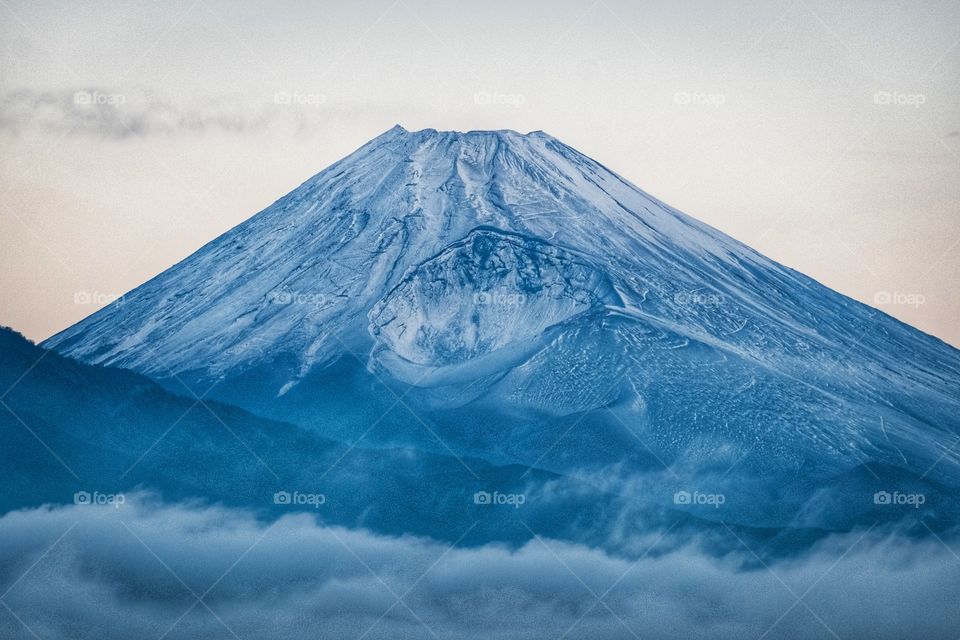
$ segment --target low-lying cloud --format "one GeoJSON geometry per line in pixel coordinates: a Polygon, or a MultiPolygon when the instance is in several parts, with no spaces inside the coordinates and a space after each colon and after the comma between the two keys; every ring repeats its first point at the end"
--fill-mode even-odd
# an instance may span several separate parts
{"type": "Polygon", "coordinates": [[[803,555],[768,566],[745,567],[751,553],[713,558],[692,541],[661,554],[654,533],[644,543],[655,551],[639,558],[621,558],[568,542],[537,538],[516,549],[492,544],[474,548],[456,548],[424,538],[379,536],[365,531],[326,526],[307,515],[290,515],[272,523],[258,520],[249,512],[199,504],[163,504],[146,495],[133,495],[122,506],[65,506],[8,513],[0,519],[0,604],[0,637],[7,638],[206,638],[604,638],[895,638],[900,637],[953,638],[960,625],[960,560],[938,539],[910,540],[872,530],[831,537],[803,555]]]}

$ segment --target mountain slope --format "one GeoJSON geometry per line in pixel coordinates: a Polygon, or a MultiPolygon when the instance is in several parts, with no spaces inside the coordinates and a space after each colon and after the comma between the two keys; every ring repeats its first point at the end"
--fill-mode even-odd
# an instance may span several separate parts
{"type": "Polygon", "coordinates": [[[773,509],[769,497],[755,509],[771,523],[783,524],[810,512],[809,502],[818,487],[853,473],[883,479],[882,468],[956,486],[960,478],[960,352],[869,307],[851,300],[663,204],[587,157],[544,133],[408,131],[395,127],[310,179],[282,199],[106,308],[48,340],[44,345],[84,361],[132,368],[174,388],[182,383],[265,416],[296,422],[345,441],[366,436],[372,415],[410,404],[411,413],[368,439],[383,446],[402,443],[558,471],[623,462],[636,470],[668,472],[681,478],[717,477],[805,478],[810,483],[773,509]]]}
{"type": "MultiPolygon", "coordinates": [[[[296,509],[310,513],[328,522],[393,534],[416,533],[454,542],[473,524],[466,542],[529,540],[529,532],[506,511],[495,511],[473,504],[472,493],[492,487],[516,491],[557,480],[554,474],[534,473],[522,478],[525,468],[497,467],[472,459],[465,460],[477,475],[464,474],[463,461],[450,456],[415,452],[408,449],[367,449],[335,442],[294,426],[260,418],[232,406],[173,395],[145,377],[126,370],[82,364],[36,346],[12,330],[0,326],[0,389],[4,390],[0,412],[0,513],[50,503],[72,503],[76,492],[107,495],[142,490],[159,492],[168,500],[196,499],[247,508],[274,518],[296,509]],[[274,492],[324,495],[324,503],[274,503],[274,492]]],[[[592,495],[589,505],[582,497],[557,497],[525,509],[524,520],[558,537],[575,537],[574,524],[553,512],[576,508],[589,516],[597,532],[613,527],[602,506],[618,500],[617,495],[583,485],[580,491],[592,495]]]]}

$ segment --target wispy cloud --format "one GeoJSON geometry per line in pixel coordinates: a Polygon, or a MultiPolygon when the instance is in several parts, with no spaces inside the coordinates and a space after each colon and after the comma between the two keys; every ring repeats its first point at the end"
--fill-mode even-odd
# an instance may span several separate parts
{"type": "Polygon", "coordinates": [[[324,94],[282,89],[256,97],[232,95],[196,99],[184,104],[156,97],[146,92],[95,87],[79,87],[57,91],[17,90],[0,95],[0,131],[15,134],[31,131],[40,131],[63,135],[84,135],[103,138],[123,139],[135,136],[194,134],[209,132],[224,132],[240,134],[262,131],[274,127],[298,130],[358,115],[362,111],[376,110],[375,105],[360,107],[339,104],[330,105],[324,94]]]}

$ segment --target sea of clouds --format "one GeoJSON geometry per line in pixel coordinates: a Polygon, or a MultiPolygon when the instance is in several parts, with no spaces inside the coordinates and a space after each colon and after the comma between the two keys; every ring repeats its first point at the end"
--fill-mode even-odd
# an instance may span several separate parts
{"type": "Polygon", "coordinates": [[[311,514],[294,514],[265,522],[251,512],[195,502],[168,504],[146,493],[126,496],[122,504],[54,506],[6,513],[0,520],[0,638],[129,640],[135,638],[285,638],[351,638],[390,639],[415,638],[551,639],[568,638],[955,638],[960,628],[960,559],[942,538],[915,540],[875,528],[829,537],[796,557],[762,562],[748,550],[720,555],[706,553],[696,539],[668,542],[654,531],[635,545],[650,552],[626,559],[580,545],[537,536],[520,547],[491,544],[469,548],[416,537],[386,537],[366,531],[327,526],[311,514]]]}

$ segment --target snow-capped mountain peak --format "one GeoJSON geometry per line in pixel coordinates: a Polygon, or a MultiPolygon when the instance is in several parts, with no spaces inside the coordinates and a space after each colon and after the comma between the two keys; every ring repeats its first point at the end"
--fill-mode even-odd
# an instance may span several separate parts
{"type": "MultiPolygon", "coordinates": [[[[960,353],[940,341],[820,285],[661,202],[599,164],[544,132],[406,130],[397,125],[300,185],[280,200],[104,309],[48,340],[45,345],[84,361],[127,367],[162,381],[176,379],[202,390],[215,383],[227,400],[283,419],[311,419],[324,388],[293,392],[342,359],[358,359],[376,380],[416,386],[428,405],[451,407],[496,399],[498,407],[544,415],[568,415],[604,406],[625,411],[621,423],[639,425],[662,456],[748,451],[759,464],[781,455],[799,466],[810,456],[820,464],[848,466],[870,460],[899,465],[913,449],[913,467],[944,457],[934,473],[956,474],[959,461],[948,445],[960,430],[960,353]],[[783,433],[796,443],[783,450],[783,433]]],[[[585,446],[600,447],[597,435],[585,446]]]]}

